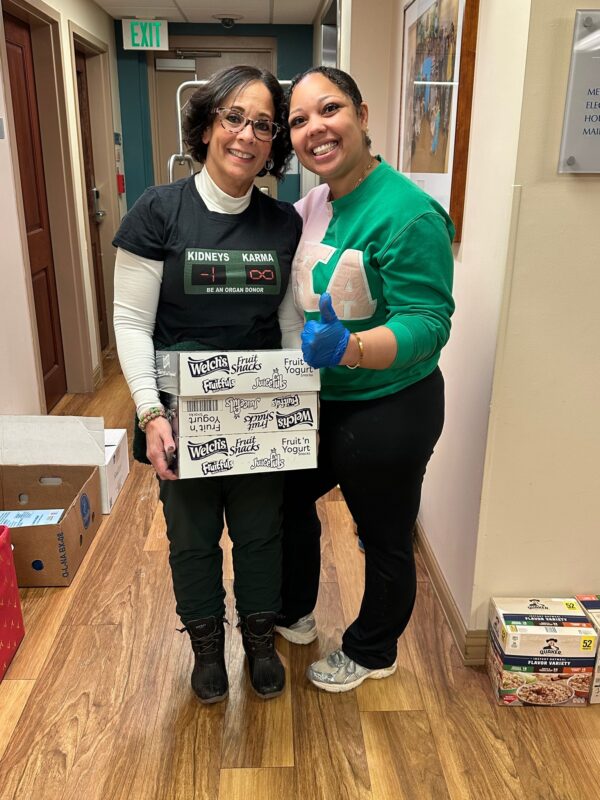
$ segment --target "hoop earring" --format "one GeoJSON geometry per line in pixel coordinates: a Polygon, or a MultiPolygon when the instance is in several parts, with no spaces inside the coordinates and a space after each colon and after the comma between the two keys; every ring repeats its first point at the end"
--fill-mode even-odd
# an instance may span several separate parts
{"type": "Polygon", "coordinates": [[[269,172],[273,169],[274,165],[274,163],[273,159],[269,158],[270,159],[267,159],[264,166],[267,171],[268,172],[269,172]]]}

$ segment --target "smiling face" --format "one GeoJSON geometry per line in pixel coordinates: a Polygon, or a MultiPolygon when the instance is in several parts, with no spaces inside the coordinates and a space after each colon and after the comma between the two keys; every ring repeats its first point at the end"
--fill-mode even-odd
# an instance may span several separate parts
{"type": "Polygon", "coordinates": [[[294,89],[290,101],[289,121],[292,144],[301,163],[308,169],[317,174],[329,184],[333,198],[339,197],[351,191],[364,173],[370,157],[365,135],[367,129],[368,109],[364,102],[358,110],[352,100],[341,88],[320,73],[311,73],[301,80],[294,89]]]}
{"type": "MultiPolygon", "coordinates": [[[[221,189],[231,196],[238,197],[247,192],[257,174],[263,167],[271,152],[272,143],[256,139],[251,124],[246,125],[240,132],[232,133],[224,129],[217,116],[203,135],[202,140],[208,146],[205,164],[210,176],[221,189]]],[[[255,81],[239,88],[230,93],[221,106],[234,109],[244,116],[254,120],[261,119],[274,120],[275,109],[270,91],[261,81],[255,81]]]]}

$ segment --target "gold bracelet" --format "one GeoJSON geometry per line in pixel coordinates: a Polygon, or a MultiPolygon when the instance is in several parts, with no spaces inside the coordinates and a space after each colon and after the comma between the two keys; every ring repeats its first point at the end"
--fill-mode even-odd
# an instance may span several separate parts
{"type": "Polygon", "coordinates": [[[346,365],[348,369],[355,369],[361,366],[363,360],[364,354],[364,346],[361,337],[356,333],[351,333],[351,336],[355,337],[358,346],[359,352],[359,358],[356,364],[352,365],[346,365]]]}

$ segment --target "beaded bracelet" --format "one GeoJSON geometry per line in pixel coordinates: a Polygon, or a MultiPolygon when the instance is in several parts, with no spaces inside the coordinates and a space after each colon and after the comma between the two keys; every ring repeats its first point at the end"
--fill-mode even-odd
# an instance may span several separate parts
{"type": "Polygon", "coordinates": [[[170,413],[161,406],[151,407],[141,414],[138,420],[138,426],[141,431],[144,432],[148,423],[152,420],[157,418],[162,417],[168,420],[170,419],[170,413]]]}

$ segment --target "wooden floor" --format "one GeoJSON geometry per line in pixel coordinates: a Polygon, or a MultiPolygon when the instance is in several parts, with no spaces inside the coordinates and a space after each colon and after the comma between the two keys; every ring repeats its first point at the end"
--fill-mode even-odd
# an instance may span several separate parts
{"type": "MultiPolygon", "coordinates": [[[[417,798],[488,800],[585,800],[600,797],[600,706],[583,709],[497,708],[483,670],[463,667],[426,573],[419,564],[419,592],[414,617],[400,643],[398,673],[383,681],[370,681],[351,694],[324,694],[308,684],[303,674],[309,662],[339,644],[342,629],[354,618],[360,599],[363,564],[346,506],[339,496],[331,495],[319,504],[324,527],[322,582],[317,612],[320,640],[305,648],[278,641],[287,669],[287,690],[278,700],[262,702],[249,690],[239,633],[233,624],[227,627],[227,656],[231,687],[229,701],[208,708],[197,703],[188,684],[193,659],[187,637],[178,633],[167,560],[167,548],[156,483],[150,468],[135,464],[112,514],[105,519],[86,559],[70,588],[21,590],[27,635],[0,688],[0,800],[397,800],[417,798]]],[[[104,384],[94,396],[67,396],[56,411],[62,414],[104,415],[107,427],[131,426],[132,406],[114,358],[108,357],[104,384]]],[[[225,544],[229,619],[233,622],[231,554],[225,544]]]]}

